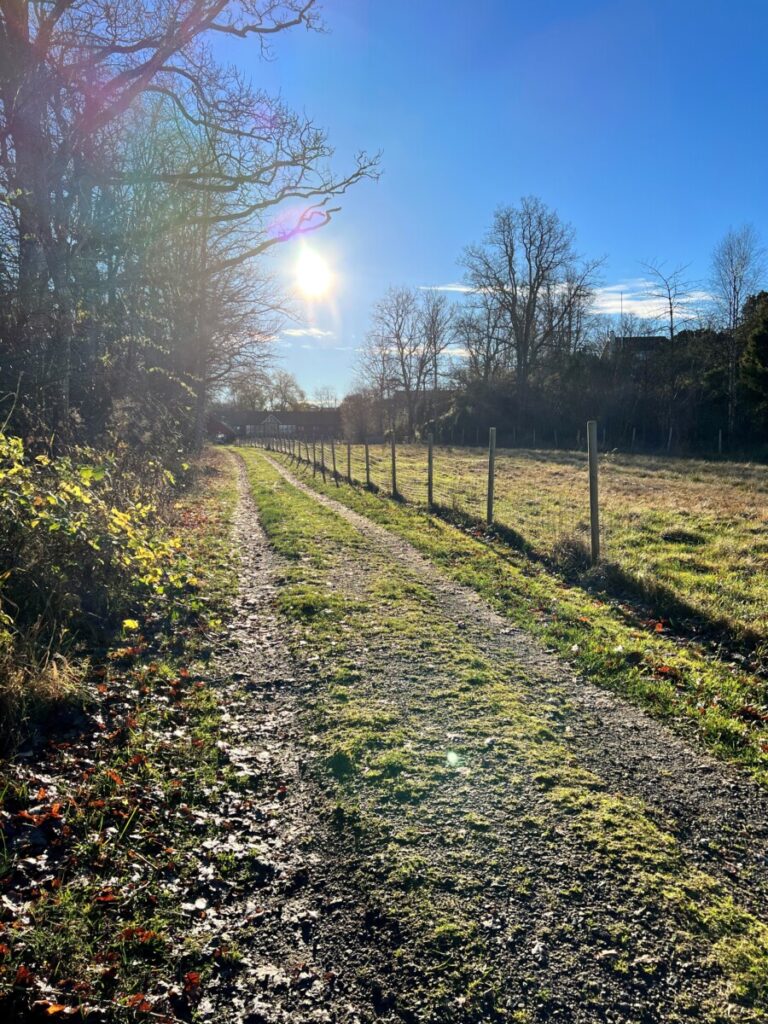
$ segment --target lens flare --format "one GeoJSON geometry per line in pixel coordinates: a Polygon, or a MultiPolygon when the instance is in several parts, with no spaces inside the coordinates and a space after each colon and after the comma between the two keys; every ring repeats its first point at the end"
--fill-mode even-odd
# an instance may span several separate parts
{"type": "Polygon", "coordinates": [[[307,299],[318,299],[327,294],[330,289],[333,277],[327,262],[316,252],[308,247],[304,247],[299,255],[296,266],[296,282],[299,290],[307,299]]]}

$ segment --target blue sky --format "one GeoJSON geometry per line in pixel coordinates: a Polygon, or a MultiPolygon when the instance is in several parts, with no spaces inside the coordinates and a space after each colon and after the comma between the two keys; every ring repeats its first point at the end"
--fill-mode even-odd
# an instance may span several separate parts
{"type": "MultiPolygon", "coordinates": [[[[342,395],[351,382],[355,350],[365,336],[371,306],[390,284],[433,287],[461,280],[457,261],[464,245],[481,239],[496,207],[536,194],[576,228],[578,247],[586,255],[607,257],[602,272],[606,303],[623,288],[628,296],[641,273],[638,260],[690,263],[690,278],[705,279],[712,247],[728,228],[750,221],[768,242],[768,74],[766,70],[768,0],[603,0],[472,0],[325,0],[325,34],[296,31],[276,38],[272,62],[259,61],[252,44],[232,45],[227,53],[253,80],[327,128],[336,152],[333,166],[344,172],[357,149],[382,150],[382,180],[360,183],[345,199],[333,224],[312,236],[311,244],[333,267],[336,284],[327,300],[303,307],[304,323],[280,339],[281,360],[307,390],[330,384],[342,395]]],[[[292,242],[275,256],[273,270],[291,287],[297,245],[292,242]]]]}

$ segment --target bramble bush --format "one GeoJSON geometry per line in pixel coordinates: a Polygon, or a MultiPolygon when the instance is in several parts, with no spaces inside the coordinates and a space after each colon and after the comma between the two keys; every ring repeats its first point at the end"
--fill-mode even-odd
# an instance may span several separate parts
{"type": "Polygon", "coordinates": [[[24,687],[62,682],[63,653],[84,645],[92,647],[120,627],[138,628],[138,620],[161,602],[195,591],[197,582],[182,554],[180,538],[170,535],[157,508],[175,485],[174,475],[149,459],[140,474],[120,461],[120,451],[105,452],[82,448],[57,457],[26,453],[22,439],[0,433],[0,717],[12,717],[30,696],[24,687]]]}

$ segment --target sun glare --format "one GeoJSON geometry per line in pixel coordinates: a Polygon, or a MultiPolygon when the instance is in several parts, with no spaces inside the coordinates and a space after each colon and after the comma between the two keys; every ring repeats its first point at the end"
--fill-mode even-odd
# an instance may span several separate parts
{"type": "Polygon", "coordinates": [[[328,293],[332,282],[332,274],[326,261],[318,253],[305,246],[299,255],[296,267],[296,280],[299,289],[304,296],[311,299],[321,298],[328,293]]]}

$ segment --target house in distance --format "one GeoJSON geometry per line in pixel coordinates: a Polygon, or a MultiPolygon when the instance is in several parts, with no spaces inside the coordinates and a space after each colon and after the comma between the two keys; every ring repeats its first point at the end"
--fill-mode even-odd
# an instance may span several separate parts
{"type": "Polygon", "coordinates": [[[319,408],[291,411],[265,410],[260,411],[234,410],[222,411],[219,418],[227,423],[235,436],[243,438],[254,437],[291,437],[306,440],[319,440],[325,438],[339,437],[341,433],[341,417],[338,408],[319,408]]]}

